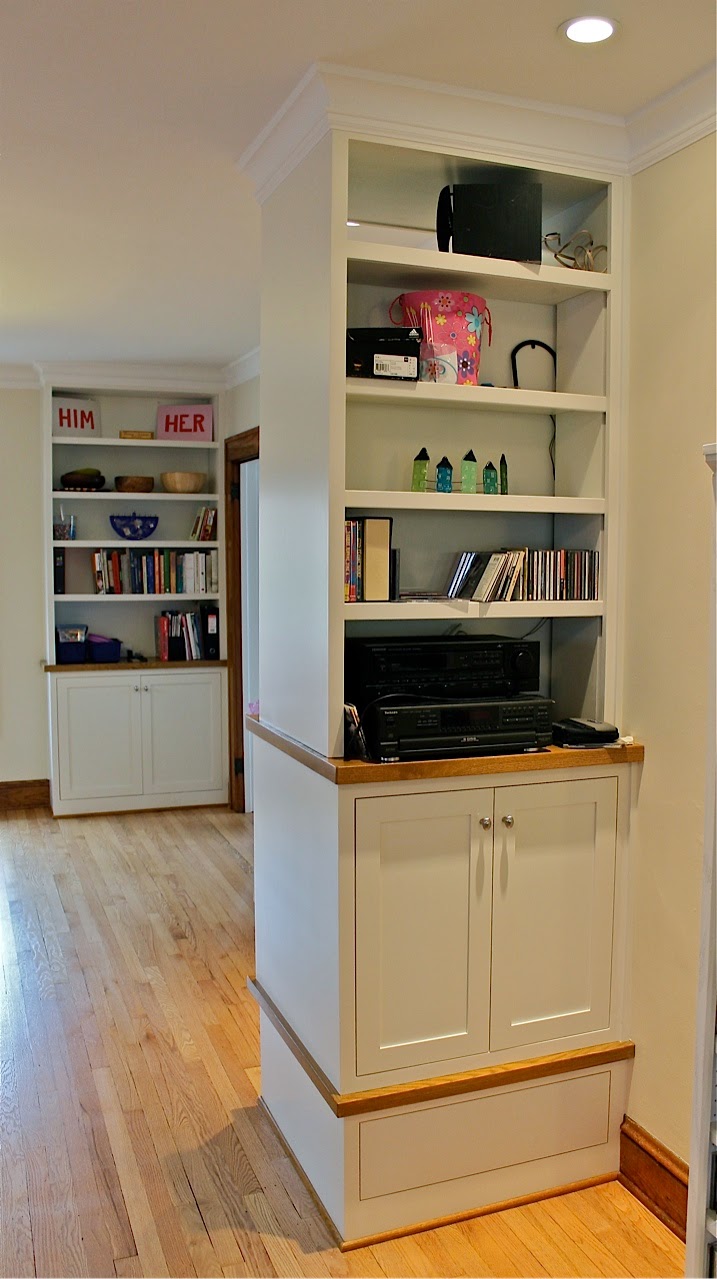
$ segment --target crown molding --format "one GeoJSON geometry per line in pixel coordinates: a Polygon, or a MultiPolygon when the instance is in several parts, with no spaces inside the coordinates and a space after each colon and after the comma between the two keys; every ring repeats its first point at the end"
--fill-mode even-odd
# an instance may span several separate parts
{"type": "Polygon", "coordinates": [[[628,173],[628,158],[624,124],[620,117],[480,92],[460,90],[450,86],[317,63],[312,68],[238,161],[240,167],[253,181],[258,201],[262,204],[330,129],[385,141],[416,143],[467,156],[526,159],[537,165],[561,165],[592,175],[628,173]]]}
{"type": "Polygon", "coordinates": [[[70,362],[39,362],[35,366],[41,385],[102,390],[117,390],[160,393],[215,394],[226,388],[224,366],[198,363],[86,362],[70,362]]]}
{"type": "Polygon", "coordinates": [[[625,120],[630,147],[630,172],[636,173],[714,132],[717,127],[715,68],[714,63],[700,73],[652,102],[625,120]]]}
{"type": "Polygon", "coordinates": [[[260,347],[255,347],[249,352],[226,365],[224,371],[226,389],[231,389],[260,375],[260,347]]]}
{"type": "Polygon", "coordinates": [[[237,163],[254,183],[257,200],[262,204],[326,133],[333,130],[376,140],[419,144],[465,156],[527,161],[537,166],[552,166],[603,178],[631,174],[708,134],[715,129],[714,66],[629,117],[612,115],[376,73],[319,62],[310,69],[237,163]]]}
{"type": "Polygon", "coordinates": [[[0,389],[23,390],[40,390],[41,382],[35,367],[31,364],[0,364],[0,389]]]}

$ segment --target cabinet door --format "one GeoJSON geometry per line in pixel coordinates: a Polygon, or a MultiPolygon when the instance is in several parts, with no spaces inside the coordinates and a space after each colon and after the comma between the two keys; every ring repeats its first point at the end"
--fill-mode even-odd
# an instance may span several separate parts
{"type": "Polygon", "coordinates": [[[142,681],[142,728],[145,795],[154,794],[199,791],[214,791],[222,788],[221,676],[218,672],[200,671],[145,676],[142,681]]]}
{"type": "Polygon", "coordinates": [[[132,676],[84,675],[58,676],[56,682],[59,782],[60,799],[66,800],[142,795],[141,697],[139,685],[132,676]]]}
{"type": "Polygon", "coordinates": [[[493,950],[490,1048],[496,1050],[602,1029],[609,1025],[616,828],[617,778],[607,778],[496,788],[493,887],[493,950]]]}
{"type": "Polygon", "coordinates": [[[358,1074],[440,1061],[488,1049],[492,829],[481,828],[480,819],[492,820],[493,792],[489,790],[375,798],[356,801],[356,1010],[358,1074]]]}

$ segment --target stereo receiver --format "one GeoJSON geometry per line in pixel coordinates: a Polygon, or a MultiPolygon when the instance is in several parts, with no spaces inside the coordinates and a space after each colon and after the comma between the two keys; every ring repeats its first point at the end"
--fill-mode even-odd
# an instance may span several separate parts
{"type": "Polygon", "coordinates": [[[395,694],[406,694],[406,701],[413,697],[445,699],[461,698],[511,697],[521,693],[539,692],[540,642],[496,636],[347,638],[345,652],[345,701],[355,704],[360,713],[375,699],[395,694]]]}

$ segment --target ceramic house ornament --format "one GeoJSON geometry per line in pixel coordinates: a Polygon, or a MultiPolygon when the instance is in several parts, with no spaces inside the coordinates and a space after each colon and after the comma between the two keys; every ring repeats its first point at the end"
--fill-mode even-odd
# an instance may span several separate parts
{"type": "Polygon", "coordinates": [[[446,493],[452,492],[453,484],[453,466],[445,455],[438,464],[436,471],[436,491],[446,493]]]}
{"type": "Polygon", "coordinates": [[[489,460],[483,470],[483,488],[484,494],[498,494],[498,473],[492,462],[489,460]]]}
{"type": "Polygon", "coordinates": [[[425,492],[427,488],[427,483],[428,465],[430,458],[426,449],[422,448],[415,458],[413,463],[411,491],[418,492],[425,492]]]}
{"type": "Polygon", "coordinates": [[[477,460],[472,449],[466,453],[462,460],[461,465],[461,489],[462,493],[477,493],[477,460]]]}

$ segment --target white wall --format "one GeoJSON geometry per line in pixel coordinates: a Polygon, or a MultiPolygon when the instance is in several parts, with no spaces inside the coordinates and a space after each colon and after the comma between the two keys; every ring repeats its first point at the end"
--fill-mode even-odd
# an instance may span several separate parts
{"type": "Polygon", "coordinates": [[[251,429],[259,425],[259,396],[260,378],[256,376],[232,388],[227,393],[225,402],[226,406],[223,416],[223,438],[251,429]]]}
{"type": "Polygon", "coordinates": [[[0,389],[0,544],[3,548],[0,566],[0,781],[45,779],[49,776],[48,725],[45,676],[41,666],[48,656],[45,651],[44,606],[44,575],[42,398],[40,391],[0,389]]]}
{"type": "Polygon", "coordinates": [[[702,445],[715,437],[715,137],[702,140],[635,176],[632,186],[631,284],[625,696],[624,726],[646,745],[634,842],[635,890],[632,1036],[637,1044],[629,1108],[630,1116],[684,1159],[688,1159],[697,967],[705,769],[710,560],[712,532],[710,473],[702,458],[702,445]]]}

